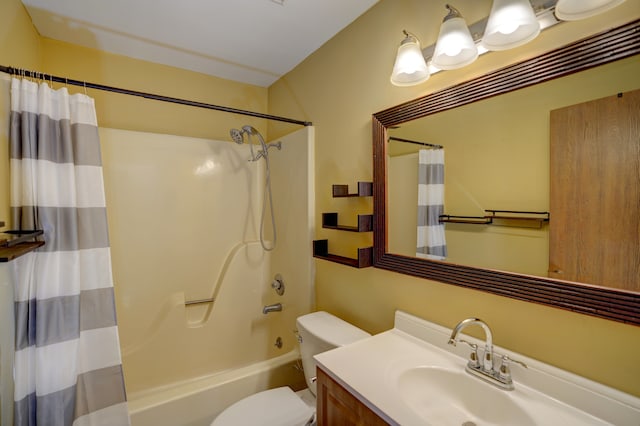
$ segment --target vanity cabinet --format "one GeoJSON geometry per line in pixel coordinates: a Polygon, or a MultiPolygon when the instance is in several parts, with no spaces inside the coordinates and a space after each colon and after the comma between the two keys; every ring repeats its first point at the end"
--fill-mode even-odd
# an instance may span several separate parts
{"type": "Polygon", "coordinates": [[[317,422],[318,426],[343,426],[360,425],[365,426],[387,425],[389,424],[361,402],[352,394],[331,378],[321,368],[317,368],[317,422]]]}

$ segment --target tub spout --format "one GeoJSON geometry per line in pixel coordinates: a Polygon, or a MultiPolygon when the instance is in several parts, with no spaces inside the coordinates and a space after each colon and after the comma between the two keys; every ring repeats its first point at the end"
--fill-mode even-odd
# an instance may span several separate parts
{"type": "Polygon", "coordinates": [[[277,303],[275,304],[263,306],[263,314],[267,314],[271,312],[282,311],[282,305],[281,303],[277,303]]]}

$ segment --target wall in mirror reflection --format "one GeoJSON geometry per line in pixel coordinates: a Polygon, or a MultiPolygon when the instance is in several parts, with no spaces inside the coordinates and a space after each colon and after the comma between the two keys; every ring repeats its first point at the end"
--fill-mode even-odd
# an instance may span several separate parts
{"type": "MultiPolygon", "coordinates": [[[[443,145],[445,152],[445,214],[465,216],[483,216],[486,210],[549,211],[549,114],[552,110],[640,88],[640,58],[635,56],[586,71],[406,123],[389,131],[391,136],[443,145]]],[[[445,228],[448,252],[446,262],[548,277],[549,259],[549,227],[545,225],[538,229],[521,227],[447,223],[445,228]]],[[[416,252],[417,176],[419,145],[390,141],[388,145],[388,252],[414,257],[416,252]]]]}

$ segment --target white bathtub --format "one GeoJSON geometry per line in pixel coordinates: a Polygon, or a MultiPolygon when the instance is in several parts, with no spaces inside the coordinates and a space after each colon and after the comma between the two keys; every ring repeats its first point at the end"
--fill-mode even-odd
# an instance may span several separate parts
{"type": "Polygon", "coordinates": [[[295,367],[299,354],[296,349],[287,353],[272,359],[229,371],[131,395],[128,402],[132,426],[208,426],[219,413],[236,401],[254,393],[274,387],[289,385],[295,390],[305,387],[303,373],[295,367]]]}

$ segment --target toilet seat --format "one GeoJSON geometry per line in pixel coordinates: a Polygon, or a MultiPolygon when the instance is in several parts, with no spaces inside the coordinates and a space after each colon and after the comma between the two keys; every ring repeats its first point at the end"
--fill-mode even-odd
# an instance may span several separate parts
{"type": "Polygon", "coordinates": [[[222,412],[211,424],[211,426],[243,426],[248,425],[263,426],[305,426],[314,415],[315,410],[300,399],[290,388],[285,386],[253,394],[233,404],[222,412]]]}

